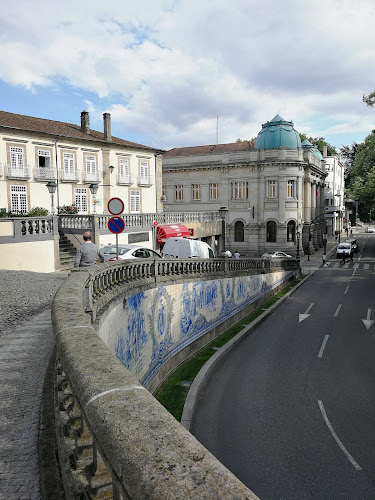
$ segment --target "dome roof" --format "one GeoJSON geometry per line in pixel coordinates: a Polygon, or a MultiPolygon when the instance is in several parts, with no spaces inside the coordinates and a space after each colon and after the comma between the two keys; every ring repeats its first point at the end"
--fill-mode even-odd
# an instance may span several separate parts
{"type": "Polygon", "coordinates": [[[323,160],[322,154],[321,154],[316,145],[314,145],[309,141],[306,138],[302,143],[302,148],[310,150],[313,156],[314,156],[320,160],[323,160]]]}
{"type": "Polygon", "coordinates": [[[278,113],[272,120],[262,125],[262,129],[259,133],[255,142],[254,147],[256,149],[277,149],[282,146],[292,149],[296,149],[301,147],[301,142],[300,137],[296,130],[294,129],[293,122],[284,120],[278,113]]]}

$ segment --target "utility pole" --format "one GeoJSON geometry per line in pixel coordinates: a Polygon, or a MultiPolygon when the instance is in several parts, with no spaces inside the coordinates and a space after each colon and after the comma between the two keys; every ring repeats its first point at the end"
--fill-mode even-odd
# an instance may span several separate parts
{"type": "Polygon", "coordinates": [[[216,144],[218,144],[218,125],[219,117],[217,114],[216,119],[216,144]]]}

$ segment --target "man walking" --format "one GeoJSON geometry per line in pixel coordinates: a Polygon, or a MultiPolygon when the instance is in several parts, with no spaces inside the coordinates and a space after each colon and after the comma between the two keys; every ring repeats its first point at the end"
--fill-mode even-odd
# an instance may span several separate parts
{"type": "Polygon", "coordinates": [[[104,262],[104,255],[92,241],[92,237],[89,232],[85,232],[83,235],[84,244],[78,250],[75,258],[74,267],[87,267],[96,263],[99,258],[101,262],[104,262]]]}
{"type": "Polygon", "coordinates": [[[346,262],[346,254],[344,251],[342,255],[342,260],[341,259],[340,263],[343,262],[344,266],[346,262]]]}

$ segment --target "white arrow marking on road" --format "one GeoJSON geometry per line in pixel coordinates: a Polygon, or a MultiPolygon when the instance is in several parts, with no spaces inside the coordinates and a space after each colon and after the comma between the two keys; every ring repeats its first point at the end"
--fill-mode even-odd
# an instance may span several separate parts
{"type": "Polygon", "coordinates": [[[370,320],[371,314],[371,308],[368,308],[367,316],[367,320],[363,319],[362,320],[367,330],[369,330],[369,329],[375,321],[375,320],[370,320]]]}
{"type": "Polygon", "coordinates": [[[299,323],[300,323],[304,320],[310,316],[309,312],[313,306],[314,304],[315,303],[311,303],[310,305],[305,312],[306,313],[301,314],[300,312],[299,317],[299,323]]]}

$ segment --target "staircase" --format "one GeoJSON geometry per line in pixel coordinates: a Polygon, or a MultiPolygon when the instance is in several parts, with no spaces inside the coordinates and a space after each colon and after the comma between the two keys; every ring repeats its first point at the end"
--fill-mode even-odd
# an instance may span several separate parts
{"type": "Polygon", "coordinates": [[[59,243],[60,267],[60,271],[69,270],[74,266],[74,260],[77,250],[74,246],[68,239],[64,234],[60,234],[59,243]]]}

